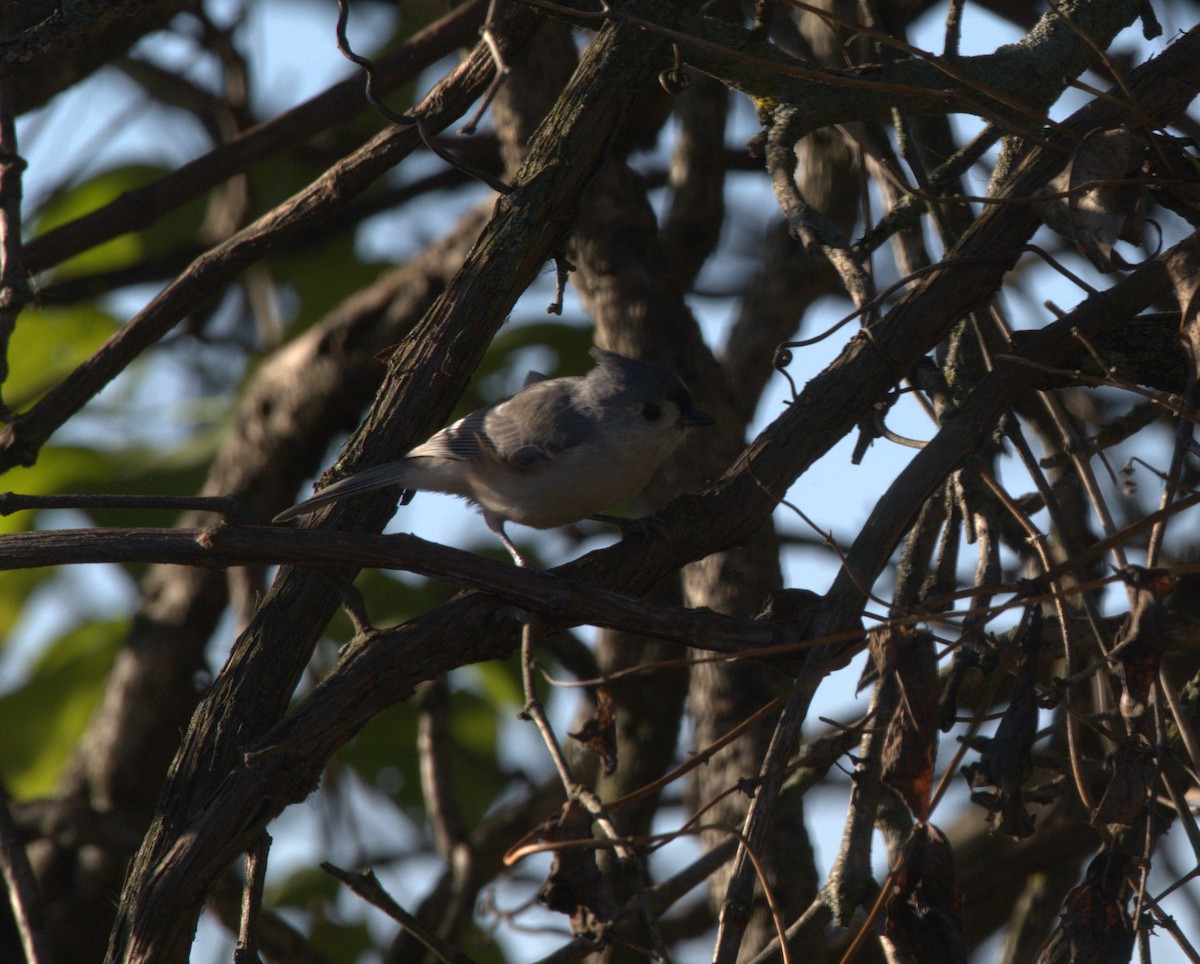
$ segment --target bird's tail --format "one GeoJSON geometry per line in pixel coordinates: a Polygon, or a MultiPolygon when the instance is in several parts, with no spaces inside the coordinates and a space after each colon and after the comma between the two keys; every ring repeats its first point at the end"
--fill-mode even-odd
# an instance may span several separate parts
{"type": "Polygon", "coordinates": [[[274,522],[283,522],[309,513],[323,506],[348,496],[394,485],[407,487],[410,472],[403,461],[393,461],[358,472],[337,481],[326,487],[312,497],[285,510],[274,517],[274,522]]]}

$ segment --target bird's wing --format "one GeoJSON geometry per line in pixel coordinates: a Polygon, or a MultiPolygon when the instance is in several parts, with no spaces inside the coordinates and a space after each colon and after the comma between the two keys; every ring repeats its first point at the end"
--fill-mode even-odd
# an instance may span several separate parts
{"type": "Polygon", "coordinates": [[[532,385],[491,410],[484,421],[484,435],[500,459],[517,470],[531,469],[575,447],[593,442],[598,431],[593,412],[579,408],[576,379],[555,379],[532,385]]]}
{"type": "Polygon", "coordinates": [[[532,383],[511,397],[492,406],[474,412],[443,430],[408,453],[408,457],[434,457],[472,461],[496,459],[517,470],[531,469],[566,450],[589,441],[597,431],[591,417],[572,405],[572,385],[563,385],[563,378],[532,383]]]}
{"type": "Polygon", "coordinates": [[[467,461],[477,461],[484,456],[484,449],[480,442],[480,436],[484,429],[484,423],[490,408],[481,408],[436,433],[425,442],[408,452],[405,458],[436,458],[467,461]]]}

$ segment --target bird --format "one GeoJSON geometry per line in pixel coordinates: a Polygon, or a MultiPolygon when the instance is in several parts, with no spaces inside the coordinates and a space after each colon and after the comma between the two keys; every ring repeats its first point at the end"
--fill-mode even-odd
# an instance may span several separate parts
{"type": "Polygon", "coordinates": [[[655,364],[594,347],[589,353],[597,364],[585,375],[552,378],[531,371],[521,391],[476,410],[443,429],[400,458],[346,476],[274,517],[278,524],[343,498],[394,485],[406,491],[405,502],[414,489],[450,493],[478,506],[488,527],[498,536],[518,566],[528,565],[505,531],[507,521],[547,530],[588,518],[619,522],[599,512],[641,491],[691,427],[711,426],[716,420],[695,407],[691,393],[675,373],[655,364]]]}

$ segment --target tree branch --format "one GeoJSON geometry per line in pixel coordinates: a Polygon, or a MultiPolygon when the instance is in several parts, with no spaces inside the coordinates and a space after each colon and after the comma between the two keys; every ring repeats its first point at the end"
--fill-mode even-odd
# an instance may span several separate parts
{"type": "Polygon", "coordinates": [[[189,4],[184,0],[74,0],[70,3],[47,4],[51,9],[48,16],[0,44],[0,77],[12,77],[15,83],[18,113],[23,113],[43,104],[56,93],[78,82],[124,51],[145,34],[162,27],[189,4]]]}
{"type": "MultiPolygon", "coordinates": [[[[285,112],[253,127],[147,185],[126,192],[102,207],[34,238],[26,245],[26,267],[35,274],[119,235],[148,226],[223,181],[279,153],[311,140],[322,132],[371,109],[363,96],[363,78],[357,73],[285,112]]],[[[422,70],[471,40],[482,20],[483,0],[469,0],[406,41],[403,45],[376,60],[376,84],[383,94],[413,80],[422,70]]]]}
{"type": "Polygon", "coordinates": [[[1043,109],[1056,99],[1065,82],[1095,63],[1097,47],[1104,49],[1118,33],[1138,18],[1141,0],[1069,0],[1044,16],[1019,43],[1004,46],[993,54],[954,58],[953,63],[930,55],[902,58],[841,71],[805,63],[741,27],[679,6],[667,8],[650,0],[626,0],[599,13],[582,0],[521,0],[587,27],[604,18],[634,23],[680,45],[685,62],[759,102],[796,109],[805,116],[801,135],[829,125],[870,120],[890,121],[893,111],[909,114],[969,113],[1031,131],[1041,125],[1029,123],[1028,110],[1016,110],[1014,103],[1043,109]]]}
{"type": "Polygon", "coordinates": [[[710,611],[649,603],[570,580],[554,573],[524,568],[402,534],[390,535],[282,528],[233,526],[207,529],[92,529],[20,532],[0,537],[0,571],[66,564],[153,563],[222,569],[234,566],[260,564],[301,566],[337,572],[346,567],[371,568],[406,571],[491,595],[550,618],[565,626],[586,624],[627,630],[712,652],[736,654],[771,646],[785,652],[794,638],[787,623],[737,618],[710,611]]]}
{"type": "Polygon", "coordinates": [[[44,912],[37,884],[30,867],[25,849],[17,833],[7,793],[0,789],[0,878],[4,882],[13,917],[28,964],[53,964],[54,959],[48,937],[44,912]]]}

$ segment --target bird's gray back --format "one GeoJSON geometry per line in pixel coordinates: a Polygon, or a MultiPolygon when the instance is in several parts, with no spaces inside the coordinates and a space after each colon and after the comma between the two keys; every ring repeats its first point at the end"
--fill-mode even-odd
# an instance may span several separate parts
{"type": "Polygon", "coordinates": [[[496,458],[516,468],[530,467],[574,447],[594,440],[597,430],[592,417],[580,409],[576,400],[584,380],[580,376],[534,382],[510,397],[488,407],[477,410],[433,436],[425,443],[408,453],[408,458],[427,457],[472,461],[496,458]]]}

